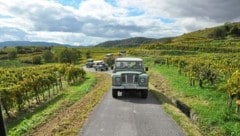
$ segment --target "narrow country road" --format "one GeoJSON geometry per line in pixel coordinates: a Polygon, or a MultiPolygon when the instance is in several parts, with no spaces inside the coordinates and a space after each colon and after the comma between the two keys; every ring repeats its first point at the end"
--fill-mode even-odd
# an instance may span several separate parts
{"type": "Polygon", "coordinates": [[[183,132],[177,125],[165,112],[159,103],[150,92],[147,99],[143,99],[139,97],[137,93],[131,93],[125,94],[117,99],[113,98],[111,94],[111,89],[104,97],[102,101],[96,106],[89,118],[85,123],[82,129],[79,134],[79,136],[184,136],[183,132]]]}
{"type": "Polygon", "coordinates": [[[89,119],[84,126],[80,133],[81,136],[182,136],[184,135],[180,128],[176,124],[164,111],[161,106],[155,98],[150,93],[148,99],[141,99],[137,95],[132,93],[122,97],[123,98],[116,99],[112,98],[110,90],[101,103],[97,105],[89,119]]]}

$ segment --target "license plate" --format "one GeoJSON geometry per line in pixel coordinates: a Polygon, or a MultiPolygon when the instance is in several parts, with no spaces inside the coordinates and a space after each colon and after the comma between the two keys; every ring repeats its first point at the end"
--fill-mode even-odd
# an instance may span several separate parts
{"type": "Polygon", "coordinates": [[[136,85],[125,85],[125,88],[135,89],[136,87],[136,85]]]}

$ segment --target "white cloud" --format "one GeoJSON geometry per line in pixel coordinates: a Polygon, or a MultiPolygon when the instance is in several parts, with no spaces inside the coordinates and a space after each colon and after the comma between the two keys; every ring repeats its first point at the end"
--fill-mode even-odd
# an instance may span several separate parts
{"type": "Polygon", "coordinates": [[[81,33],[77,33],[59,32],[45,32],[43,31],[41,32],[34,31],[27,35],[25,39],[31,41],[31,39],[38,39],[34,41],[50,41],[58,43],[66,44],[77,45],[94,45],[100,42],[102,42],[105,40],[102,38],[94,37],[90,37],[85,35],[81,33]],[[65,42],[68,41],[67,43],[65,42]]]}
{"type": "Polygon", "coordinates": [[[0,41],[11,40],[49,41],[78,45],[89,45],[98,43],[107,40],[118,39],[139,36],[151,37],[158,38],[162,37],[175,36],[191,31],[221,24],[228,21],[240,21],[240,7],[239,9],[240,1],[238,0],[231,0],[227,1],[221,0],[214,0],[210,1],[206,0],[199,1],[185,0],[180,1],[176,0],[118,0],[113,4],[104,0],[83,0],[79,5],[79,7],[72,7],[68,5],[78,5],[72,0],[74,4],[64,5],[56,0],[36,0],[32,1],[28,0],[14,0],[8,1],[0,0],[0,24],[2,31],[0,29],[0,41]],[[15,33],[11,32],[13,29],[15,33]]]}

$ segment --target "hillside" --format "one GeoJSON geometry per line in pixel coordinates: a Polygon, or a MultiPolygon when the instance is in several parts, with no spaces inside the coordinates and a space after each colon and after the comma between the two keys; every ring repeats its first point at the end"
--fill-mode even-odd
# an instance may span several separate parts
{"type": "Polygon", "coordinates": [[[54,46],[58,45],[65,46],[69,46],[71,45],[57,43],[51,42],[38,42],[24,41],[7,41],[3,42],[0,42],[0,48],[5,46],[9,46],[7,47],[11,46],[15,47],[16,46],[54,46]]]}
{"type": "Polygon", "coordinates": [[[135,47],[139,46],[143,44],[147,44],[150,43],[163,41],[169,39],[173,39],[171,38],[165,38],[157,39],[151,38],[139,37],[135,37],[133,38],[124,39],[120,40],[108,41],[95,45],[98,47],[135,47]]]}
{"type": "Polygon", "coordinates": [[[240,22],[236,22],[234,23],[226,23],[222,25],[210,28],[206,28],[201,30],[194,31],[177,37],[171,41],[175,42],[182,42],[180,43],[189,42],[199,42],[215,40],[228,40],[239,39],[240,35],[240,22]]]}

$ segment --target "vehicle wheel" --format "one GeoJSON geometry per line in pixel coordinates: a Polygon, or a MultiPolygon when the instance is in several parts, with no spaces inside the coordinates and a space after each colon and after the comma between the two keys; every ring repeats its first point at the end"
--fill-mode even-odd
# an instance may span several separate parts
{"type": "Polygon", "coordinates": [[[95,71],[97,71],[97,68],[95,68],[95,71]]]}
{"type": "Polygon", "coordinates": [[[148,96],[148,90],[145,90],[141,91],[141,98],[146,99],[148,96]]]}
{"type": "Polygon", "coordinates": [[[112,89],[112,97],[114,98],[118,98],[118,91],[114,89],[112,89]]]}

